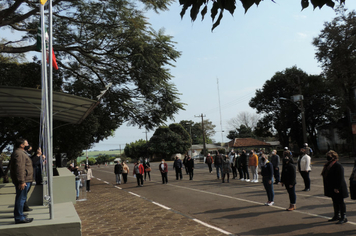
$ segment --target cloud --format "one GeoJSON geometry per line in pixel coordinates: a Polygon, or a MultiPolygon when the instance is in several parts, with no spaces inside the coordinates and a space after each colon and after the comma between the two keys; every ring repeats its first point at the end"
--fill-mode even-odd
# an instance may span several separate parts
{"type": "Polygon", "coordinates": [[[305,33],[299,32],[297,34],[300,39],[304,39],[308,37],[309,36],[305,33]]]}
{"type": "Polygon", "coordinates": [[[303,20],[307,18],[307,16],[305,15],[293,15],[293,18],[296,20],[303,20]]]}

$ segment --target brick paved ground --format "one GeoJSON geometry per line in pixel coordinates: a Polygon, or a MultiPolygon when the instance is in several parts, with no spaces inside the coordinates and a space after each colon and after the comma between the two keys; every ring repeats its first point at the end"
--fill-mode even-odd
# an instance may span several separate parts
{"type": "Polygon", "coordinates": [[[82,222],[82,236],[92,235],[94,236],[127,235],[215,235],[225,235],[218,231],[204,226],[183,215],[162,208],[142,198],[134,196],[126,191],[117,189],[113,185],[104,183],[95,179],[91,179],[91,192],[87,194],[87,201],[77,201],[75,208],[82,222]]]}

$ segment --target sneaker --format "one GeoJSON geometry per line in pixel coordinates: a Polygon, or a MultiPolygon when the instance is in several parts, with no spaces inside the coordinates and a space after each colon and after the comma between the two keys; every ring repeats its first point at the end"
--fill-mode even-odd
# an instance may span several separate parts
{"type": "Polygon", "coordinates": [[[274,204],[273,200],[272,202],[268,203],[268,207],[269,206],[275,205],[274,204]]]}
{"type": "Polygon", "coordinates": [[[250,179],[247,179],[244,181],[249,182],[250,182],[250,179]]]}
{"type": "Polygon", "coordinates": [[[243,178],[239,179],[242,181],[245,181],[245,179],[243,178]]]}
{"type": "Polygon", "coordinates": [[[263,205],[268,206],[270,202],[267,202],[263,205]]]}

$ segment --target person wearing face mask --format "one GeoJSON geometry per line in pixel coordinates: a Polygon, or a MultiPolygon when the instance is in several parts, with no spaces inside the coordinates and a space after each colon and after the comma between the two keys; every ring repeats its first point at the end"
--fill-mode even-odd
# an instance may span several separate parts
{"type": "Polygon", "coordinates": [[[167,184],[168,182],[167,174],[168,172],[168,166],[164,159],[163,158],[160,165],[159,163],[159,169],[161,173],[162,179],[162,184],[167,184]]]}
{"type": "Polygon", "coordinates": [[[187,165],[189,175],[189,179],[192,180],[193,180],[193,176],[194,172],[193,174],[194,168],[194,161],[191,157],[190,155],[188,156],[187,165]]]}
{"type": "Polygon", "coordinates": [[[310,156],[306,154],[306,150],[305,148],[301,148],[300,150],[301,154],[298,159],[298,170],[302,177],[303,178],[305,187],[303,191],[310,191],[310,178],[309,174],[311,170],[311,165],[310,167],[311,162],[311,158],[310,156]]]}
{"type": "Polygon", "coordinates": [[[280,159],[279,155],[278,155],[276,150],[273,150],[272,152],[271,159],[270,159],[274,169],[274,175],[275,183],[273,184],[278,184],[280,182],[279,167],[280,159]]]}
{"type": "Polygon", "coordinates": [[[327,161],[323,169],[321,174],[323,178],[324,188],[324,195],[332,198],[334,211],[334,216],[328,221],[337,221],[337,224],[342,224],[347,222],[346,213],[346,206],[343,199],[348,197],[348,192],[347,187],[344,176],[344,170],[342,166],[338,161],[338,155],[335,151],[331,150],[326,154],[327,161]]]}
{"type": "MultiPolygon", "coordinates": [[[[251,174],[253,178],[251,182],[254,183],[258,183],[258,173],[259,159],[257,155],[254,150],[251,150],[249,158],[249,163],[248,165],[251,171],[251,174]]],[[[244,180],[248,182],[249,180],[250,179],[246,180],[244,180]]]]}
{"type": "Polygon", "coordinates": [[[274,198],[273,179],[273,165],[268,161],[267,156],[263,155],[261,157],[261,164],[260,162],[261,169],[262,181],[265,188],[267,194],[268,200],[265,204],[265,205],[270,206],[274,205],[274,198]]]}
{"type": "Polygon", "coordinates": [[[289,196],[290,204],[289,208],[285,210],[290,211],[296,210],[296,195],[295,191],[296,179],[296,168],[293,164],[293,160],[294,159],[290,158],[290,154],[289,151],[285,151],[283,161],[281,180],[282,188],[284,184],[289,196]]]}

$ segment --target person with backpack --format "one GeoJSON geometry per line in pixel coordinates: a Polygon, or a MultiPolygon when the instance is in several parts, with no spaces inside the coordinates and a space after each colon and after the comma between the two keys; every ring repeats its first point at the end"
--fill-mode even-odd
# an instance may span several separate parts
{"type": "Polygon", "coordinates": [[[206,158],[205,161],[206,165],[207,164],[209,169],[209,173],[212,173],[212,169],[213,159],[211,155],[209,154],[211,153],[208,153],[206,158]]]}
{"type": "Polygon", "coordinates": [[[137,187],[142,187],[143,185],[143,180],[144,168],[142,164],[141,164],[139,160],[135,163],[134,168],[133,174],[136,175],[137,183],[138,184],[137,187]]]}
{"type": "Polygon", "coordinates": [[[146,182],[146,178],[147,174],[149,178],[149,181],[151,181],[150,175],[151,169],[149,161],[147,157],[146,157],[143,163],[144,169],[144,179],[146,182]]]}
{"type": "Polygon", "coordinates": [[[116,184],[119,185],[121,184],[121,176],[123,169],[123,168],[119,161],[117,161],[116,165],[114,167],[114,171],[116,178],[116,184]]]}
{"type": "Polygon", "coordinates": [[[162,179],[162,184],[167,184],[168,182],[167,174],[168,172],[168,166],[164,159],[163,158],[160,165],[159,163],[159,169],[161,173],[162,179]]]}

